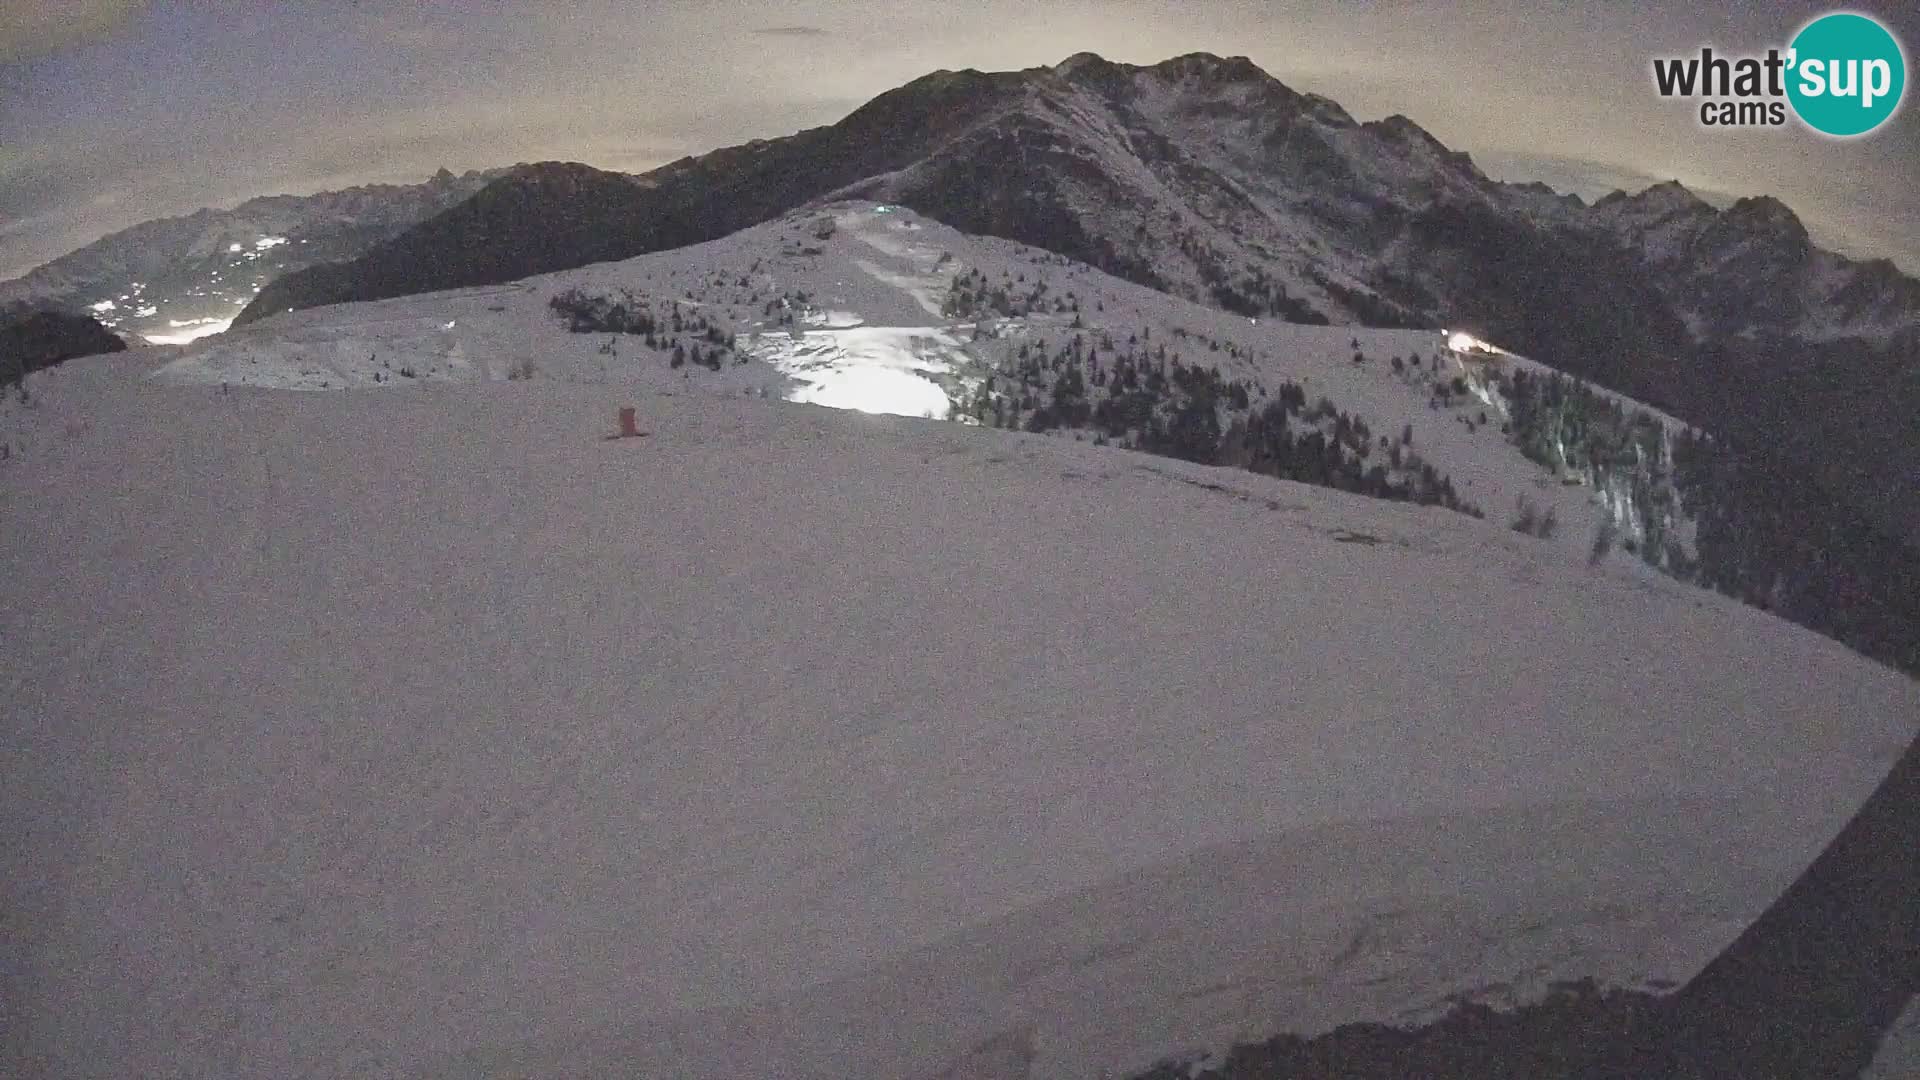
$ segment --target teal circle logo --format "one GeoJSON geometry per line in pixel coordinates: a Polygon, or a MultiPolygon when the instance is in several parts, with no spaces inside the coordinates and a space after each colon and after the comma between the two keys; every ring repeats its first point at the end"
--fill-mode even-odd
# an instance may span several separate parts
{"type": "Polygon", "coordinates": [[[1886,122],[1897,111],[1905,90],[1906,62],[1900,43],[1883,25],[1868,16],[1843,12],[1825,15],[1807,24],[1790,43],[1787,95],[1797,115],[1813,129],[1831,136],[1848,137],[1868,133],[1886,122]]]}

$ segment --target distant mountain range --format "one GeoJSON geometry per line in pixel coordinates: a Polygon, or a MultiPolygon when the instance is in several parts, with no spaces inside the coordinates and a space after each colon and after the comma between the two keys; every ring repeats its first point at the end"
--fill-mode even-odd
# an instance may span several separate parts
{"type": "Polygon", "coordinates": [[[883,95],[833,126],[714,152],[631,178],[570,164],[514,169],[476,198],[343,265],[294,274],[266,289],[241,322],[278,310],[500,281],[714,238],[818,199],[860,197],[901,203],[967,231],[1034,243],[1153,287],[1227,308],[1313,320],[1430,325],[1488,305],[1485,263],[1508,253],[1501,245],[1482,253],[1462,231],[1519,230],[1530,253],[1582,255],[1589,274],[1609,275],[1624,260],[1638,273],[1603,290],[1619,303],[1663,309],[1658,334],[1684,326],[1697,341],[1774,331],[1817,340],[1856,336],[1878,341],[1920,325],[1920,284],[1883,261],[1857,262],[1813,247],[1796,217],[1774,199],[1748,199],[1720,212],[1673,183],[1587,205],[1539,186],[1495,182],[1404,116],[1360,124],[1332,100],[1293,91],[1245,59],[1196,54],[1141,68],[1083,53],[1051,68],[1006,73],[938,72],[883,95]]]}
{"type": "Polygon", "coordinates": [[[54,309],[86,313],[135,340],[185,340],[224,329],[261,288],[282,275],[319,263],[349,259],[476,194],[504,171],[470,172],[460,176],[444,170],[422,184],[372,185],[306,196],[275,195],[253,199],[229,210],[204,209],[190,215],[147,222],[106,237],[12,281],[0,283],[0,309],[54,309]]]}

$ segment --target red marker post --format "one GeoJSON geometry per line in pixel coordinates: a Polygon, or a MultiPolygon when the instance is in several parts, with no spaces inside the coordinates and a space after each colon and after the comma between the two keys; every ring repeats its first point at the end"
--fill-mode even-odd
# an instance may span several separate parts
{"type": "Polygon", "coordinates": [[[627,438],[645,437],[651,433],[638,430],[636,424],[636,410],[631,407],[622,407],[618,411],[620,431],[616,434],[604,436],[604,441],[615,441],[627,438]]]}

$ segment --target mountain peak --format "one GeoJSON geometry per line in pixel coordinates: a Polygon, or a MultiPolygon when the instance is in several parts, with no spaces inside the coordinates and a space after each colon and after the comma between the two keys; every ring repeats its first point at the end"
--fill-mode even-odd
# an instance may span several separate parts
{"type": "Polygon", "coordinates": [[[1048,70],[1063,78],[1078,80],[1116,76],[1128,76],[1148,72],[1172,82],[1192,82],[1212,86],[1244,83],[1277,84],[1277,80],[1245,56],[1223,57],[1209,52],[1195,52],[1181,55],[1148,66],[1138,66],[1109,60],[1090,50],[1073,54],[1048,70]]]}
{"type": "Polygon", "coordinates": [[[1801,223],[1793,211],[1777,198],[1769,196],[1739,198],[1727,211],[1728,215],[1762,224],[1794,230],[1801,229],[1801,223]]]}
{"type": "Polygon", "coordinates": [[[1444,154],[1451,153],[1438,139],[1405,115],[1394,114],[1381,120],[1367,123],[1363,126],[1379,134],[1399,141],[1419,143],[1435,149],[1444,154]]]}
{"type": "Polygon", "coordinates": [[[1811,240],[1803,224],[1794,212],[1778,199],[1770,196],[1740,198],[1721,215],[1716,225],[1718,230],[1740,235],[1761,238],[1775,250],[1786,255],[1795,263],[1804,258],[1811,248],[1811,240]]]}
{"type": "Polygon", "coordinates": [[[1195,52],[1174,57],[1152,66],[1151,70],[1175,78],[1190,78],[1212,82],[1268,81],[1272,77],[1245,56],[1222,57],[1208,52],[1195,52]]]}
{"type": "Polygon", "coordinates": [[[1710,206],[1675,178],[1649,187],[1632,197],[1633,201],[1651,205],[1656,205],[1678,209],[1706,208],[1710,206]]]}
{"type": "Polygon", "coordinates": [[[1616,220],[1646,223],[1667,220],[1680,216],[1713,217],[1713,207],[1676,180],[1669,180],[1648,187],[1632,195],[1617,189],[1594,203],[1593,208],[1616,220]]]}
{"type": "Polygon", "coordinates": [[[1090,71],[1096,71],[1114,68],[1115,64],[1096,53],[1089,51],[1084,51],[1073,54],[1051,68],[1055,74],[1068,78],[1090,71]]]}

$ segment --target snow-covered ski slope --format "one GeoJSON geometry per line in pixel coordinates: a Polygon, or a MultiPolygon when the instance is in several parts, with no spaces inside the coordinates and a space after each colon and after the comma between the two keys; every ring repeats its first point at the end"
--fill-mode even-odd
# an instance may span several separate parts
{"type": "MultiPolygon", "coordinates": [[[[900,207],[845,202],[797,213],[707,244],[491,287],[294,312],[192,345],[156,375],[161,381],[324,390],[417,387],[445,382],[499,380],[530,371],[532,379],[606,383],[648,392],[675,385],[915,416],[945,417],[988,374],[985,363],[1026,343],[1045,350],[1077,338],[1107,354],[1134,347],[1256,382],[1272,393],[1284,379],[1301,384],[1310,403],[1327,397],[1390,443],[1409,433],[1409,448],[1454,480],[1461,496],[1502,524],[1512,519],[1520,499],[1555,513],[1561,525],[1554,542],[1585,550],[1608,510],[1590,487],[1570,486],[1519,455],[1500,432],[1505,401],[1481,388],[1445,408],[1431,408],[1432,384],[1468,373],[1443,332],[1311,326],[1235,316],[1113,278],[1090,267],[1019,244],[963,234],[900,207]],[[548,301],[571,290],[647,306],[664,321],[672,311],[706,318],[735,335],[737,345],[717,372],[695,363],[672,370],[665,346],[654,352],[635,335],[572,333],[548,301]],[[1020,293],[1044,282],[1045,309],[1011,318],[941,313],[956,276],[970,273],[1020,293]],[[1078,310],[1052,309],[1070,298],[1078,310]],[[1396,374],[1394,357],[1410,362],[1396,374]]],[[[1506,367],[1539,370],[1539,365],[1508,353],[1497,358],[1506,367]]]]}
{"type": "MultiPolygon", "coordinates": [[[[1508,531],[1494,507],[1485,521],[1050,437],[783,403],[795,387],[767,362],[677,370],[620,352],[600,382],[601,336],[565,334],[535,288],[315,311],[193,347],[76,360],[30,377],[31,405],[8,404],[0,489],[1,912],[0,1075],[289,1076],[1089,1077],[1272,1031],[1433,1014],[1456,995],[1507,1002],[1583,974],[1637,986],[1685,980],[1791,880],[1873,788],[1920,724],[1920,686],[1813,634],[1711,594],[1508,531]],[[344,347],[326,370],[348,375],[363,344],[453,373],[426,390],[301,394],[218,384],[216,363],[292,371],[302,332],[344,347]],[[609,441],[619,406],[634,406],[645,438],[609,441]]],[[[848,276],[813,325],[942,328],[909,291],[848,276]]],[[[1296,330],[1305,375],[1358,402],[1375,372],[1344,367],[1349,331],[1296,330]]],[[[1449,422],[1436,417],[1415,439],[1440,447],[1449,422]]]]}
{"type": "Polygon", "coordinates": [[[1001,1032],[1031,1043],[1037,1076],[1088,1076],[1226,1037],[1428,1010],[1460,991],[1521,996],[1557,976],[1683,980],[1791,878],[1878,780],[1920,715],[1915,684],[1765,614],[1460,517],[1053,439],[708,395],[541,382],[451,386],[432,393],[310,395],[170,386],[125,377],[141,355],[81,360],[35,378],[37,447],[0,470],[5,759],[8,1044],[16,1075],[924,1075],[1001,1032]],[[645,439],[604,442],[620,403],[638,407],[645,439]]]}

